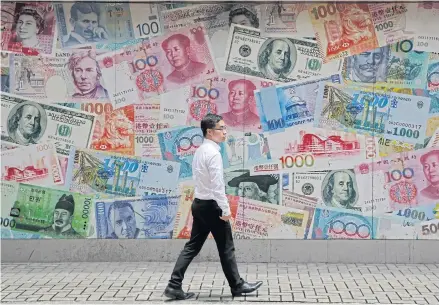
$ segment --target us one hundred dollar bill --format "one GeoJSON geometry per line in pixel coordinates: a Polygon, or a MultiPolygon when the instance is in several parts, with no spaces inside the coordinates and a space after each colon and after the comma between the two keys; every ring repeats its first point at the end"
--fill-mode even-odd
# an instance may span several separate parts
{"type": "Polygon", "coordinates": [[[314,76],[329,75],[337,73],[341,70],[342,60],[335,60],[324,65],[321,58],[316,41],[296,38],[277,37],[273,38],[263,36],[260,30],[239,25],[232,25],[229,34],[225,59],[225,65],[224,72],[229,73],[250,76],[282,82],[289,82],[303,79],[314,76]]]}
{"type": "Polygon", "coordinates": [[[38,103],[33,100],[21,98],[14,95],[2,93],[1,98],[1,140],[6,144],[17,144],[22,146],[26,146],[43,142],[50,140],[55,144],[57,153],[61,155],[68,156],[71,147],[89,147],[91,142],[96,119],[94,114],[87,113],[69,108],[51,104],[38,103]]]}

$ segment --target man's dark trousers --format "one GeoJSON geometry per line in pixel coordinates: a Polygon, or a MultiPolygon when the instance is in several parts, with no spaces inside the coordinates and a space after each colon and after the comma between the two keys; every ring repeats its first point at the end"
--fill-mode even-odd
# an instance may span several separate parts
{"type": "Polygon", "coordinates": [[[169,282],[169,286],[176,289],[182,288],[181,287],[185,272],[193,259],[200,251],[210,232],[211,232],[216,242],[223,271],[231,288],[236,288],[244,282],[239,274],[235,257],[235,250],[230,223],[219,218],[222,214],[222,210],[214,200],[205,200],[195,199],[191,206],[193,218],[192,230],[190,239],[185,245],[176,263],[169,282]]]}

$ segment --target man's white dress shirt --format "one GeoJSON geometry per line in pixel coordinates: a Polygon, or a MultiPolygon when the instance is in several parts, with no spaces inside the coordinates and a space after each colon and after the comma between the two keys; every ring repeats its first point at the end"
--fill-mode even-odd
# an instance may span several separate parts
{"type": "Polygon", "coordinates": [[[227,216],[231,214],[229,204],[225,192],[225,186],[223,172],[223,164],[219,145],[213,141],[205,138],[202,145],[195,152],[192,164],[193,177],[195,182],[195,189],[194,194],[196,198],[204,200],[215,200],[223,212],[221,216],[227,216]]]}

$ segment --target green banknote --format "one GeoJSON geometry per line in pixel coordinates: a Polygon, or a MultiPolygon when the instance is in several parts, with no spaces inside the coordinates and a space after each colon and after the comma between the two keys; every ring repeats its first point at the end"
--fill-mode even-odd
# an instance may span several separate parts
{"type": "Polygon", "coordinates": [[[5,182],[3,181],[1,185],[2,190],[7,190],[8,196],[2,198],[2,217],[10,219],[14,224],[12,230],[34,233],[54,238],[86,238],[93,234],[94,226],[91,222],[94,218],[92,214],[94,203],[94,196],[87,195],[27,184],[5,182]]]}

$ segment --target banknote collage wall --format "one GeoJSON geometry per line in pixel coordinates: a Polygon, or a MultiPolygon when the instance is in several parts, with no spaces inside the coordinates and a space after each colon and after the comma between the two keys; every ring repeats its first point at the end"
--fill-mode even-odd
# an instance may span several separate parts
{"type": "Polygon", "coordinates": [[[1,239],[94,239],[188,239],[191,233],[191,204],[194,197],[194,184],[191,165],[194,153],[203,141],[200,122],[207,113],[221,114],[227,127],[226,141],[221,144],[226,192],[232,211],[232,228],[235,239],[439,239],[439,66],[439,2],[396,3],[338,2],[285,3],[281,2],[153,3],[103,2],[2,2],[1,11],[1,239]]]}

